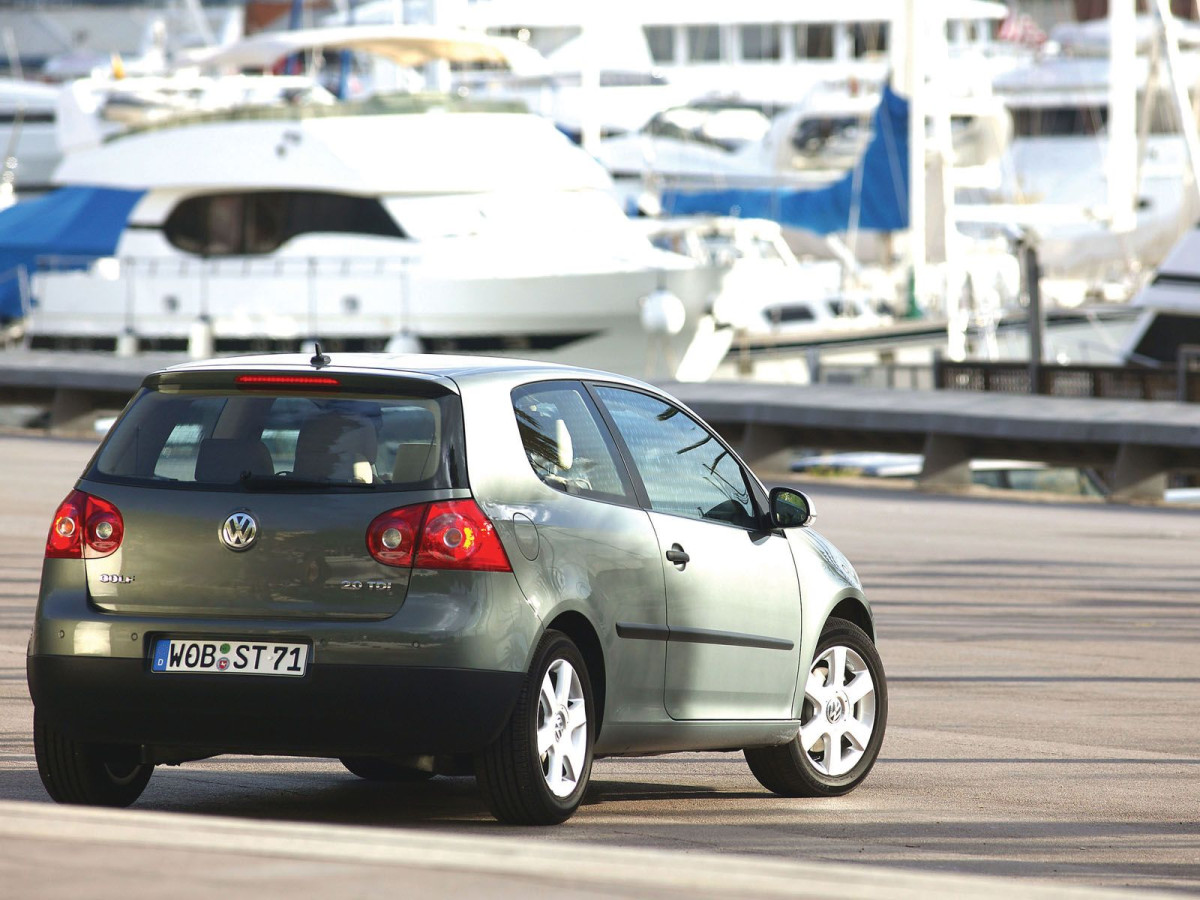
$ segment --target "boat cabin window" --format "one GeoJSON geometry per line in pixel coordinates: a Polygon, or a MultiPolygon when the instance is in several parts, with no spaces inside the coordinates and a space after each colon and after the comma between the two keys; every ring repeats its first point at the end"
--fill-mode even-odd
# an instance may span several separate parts
{"type": "Polygon", "coordinates": [[[789,304],[770,307],[765,310],[768,320],[775,324],[803,322],[810,322],[816,319],[815,314],[810,306],[801,304],[789,304]]]}
{"type": "Polygon", "coordinates": [[[1024,137],[1094,135],[1103,132],[1107,118],[1107,108],[1102,106],[1061,106],[1038,108],[1019,108],[1013,110],[1014,135],[1024,137]]]}
{"type": "Polygon", "coordinates": [[[749,143],[761,140],[770,129],[770,117],[761,110],[751,106],[726,108],[697,106],[686,106],[667,109],[655,115],[642,129],[648,135],[711,145],[732,152],[749,143]]]}
{"type": "Polygon", "coordinates": [[[25,126],[37,124],[55,124],[56,116],[54,111],[34,110],[27,110],[23,109],[0,111],[0,125],[11,125],[19,124],[25,126]]]}
{"type": "MultiPolygon", "coordinates": [[[[1014,135],[1020,137],[1065,136],[1092,135],[1103,133],[1106,127],[1108,111],[1106,105],[1063,105],[1013,109],[1014,135]]],[[[1150,107],[1149,134],[1176,134],[1180,131],[1174,106],[1165,94],[1159,93],[1150,107]]],[[[1144,112],[1144,98],[1140,93],[1137,100],[1137,121],[1140,129],[1144,112]]]]}
{"type": "Polygon", "coordinates": [[[207,256],[254,255],[271,253],[291,238],[308,233],[344,233],[407,237],[377,199],[311,191],[262,191],[193,196],[179,203],[167,219],[163,229],[168,241],[181,250],[207,256]]]}
{"type": "Polygon", "coordinates": [[[609,86],[616,87],[660,86],[670,83],[663,75],[651,72],[612,70],[603,70],[600,74],[600,86],[605,87],[609,86]]]}
{"type": "Polygon", "coordinates": [[[869,118],[850,115],[817,115],[802,119],[798,124],[792,138],[793,147],[804,157],[823,158],[832,163],[838,155],[854,160],[864,150],[873,133],[869,118]]]}

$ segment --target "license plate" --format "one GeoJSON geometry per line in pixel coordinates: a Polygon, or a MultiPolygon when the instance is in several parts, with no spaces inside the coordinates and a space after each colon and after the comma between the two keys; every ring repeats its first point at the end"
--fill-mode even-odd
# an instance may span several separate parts
{"type": "Polygon", "coordinates": [[[309,649],[307,644],[269,642],[265,641],[173,639],[155,640],[151,662],[152,672],[289,676],[304,676],[307,666],[309,649]]]}

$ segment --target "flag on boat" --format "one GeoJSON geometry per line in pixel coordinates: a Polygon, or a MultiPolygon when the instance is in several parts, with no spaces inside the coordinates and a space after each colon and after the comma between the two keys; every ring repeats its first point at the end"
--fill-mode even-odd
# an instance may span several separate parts
{"type": "Polygon", "coordinates": [[[1041,47],[1047,40],[1047,35],[1028,13],[1018,13],[1010,10],[1009,14],[1002,22],[997,33],[998,40],[1035,48],[1041,47]]]}
{"type": "Polygon", "coordinates": [[[130,213],[145,191],[86,187],[66,187],[36,198],[24,201],[0,212],[0,321],[20,318],[28,312],[26,306],[28,281],[40,260],[49,261],[58,268],[83,268],[96,259],[113,255],[130,213]]]}
{"type": "Polygon", "coordinates": [[[712,214],[773,220],[786,227],[808,230],[822,235],[846,231],[853,227],[866,230],[891,231],[907,229],[909,220],[908,181],[908,102],[885,85],[880,103],[873,115],[873,135],[857,165],[838,180],[822,188],[808,189],[789,187],[732,189],[698,191],[671,189],[662,191],[662,209],[667,215],[712,214]]]}

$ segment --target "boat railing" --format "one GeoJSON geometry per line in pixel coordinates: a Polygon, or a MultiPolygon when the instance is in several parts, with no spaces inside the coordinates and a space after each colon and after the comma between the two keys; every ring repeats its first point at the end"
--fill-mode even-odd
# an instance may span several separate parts
{"type": "Polygon", "coordinates": [[[113,280],[126,277],[186,277],[198,275],[221,277],[240,277],[250,275],[304,276],[308,277],[389,276],[408,270],[418,254],[390,253],[386,255],[282,256],[275,255],[212,257],[118,256],[97,259],[93,256],[45,255],[37,257],[35,275],[43,275],[88,270],[113,280]]]}
{"type": "Polygon", "coordinates": [[[409,327],[413,277],[419,253],[408,254],[327,256],[193,257],[91,257],[47,256],[38,258],[31,286],[33,305],[27,320],[29,338],[36,347],[57,347],[70,338],[84,337],[106,347],[122,336],[137,345],[156,346],[163,340],[191,340],[190,333],[197,327],[216,337],[241,334],[271,339],[299,334],[341,336],[380,333],[380,341],[409,327]],[[79,302],[79,278],[87,280],[92,301],[83,309],[79,302]],[[254,298],[231,304],[228,298],[235,295],[254,298]]]}
{"type": "Polygon", "coordinates": [[[253,102],[206,110],[181,109],[163,111],[159,117],[129,126],[105,137],[106,142],[120,139],[130,135],[208,123],[280,120],[284,121],[333,117],[418,114],[434,111],[452,113],[527,113],[527,106],[520,100],[483,98],[433,92],[375,94],[364,98],[330,103],[313,101],[302,92],[297,92],[293,102],[287,97],[268,102],[253,102]]]}

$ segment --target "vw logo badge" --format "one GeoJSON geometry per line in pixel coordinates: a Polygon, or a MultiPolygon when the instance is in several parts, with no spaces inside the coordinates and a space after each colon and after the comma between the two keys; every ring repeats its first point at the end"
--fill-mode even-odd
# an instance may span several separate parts
{"type": "Polygon", "coordinates": [[[246,512],[235,512],[226,519],[221,529],[220,535],[223,543],[230,549],[236,551],[243,551],[249,549],[257,540],[258,526],[256,521],[252,515],[246,512]]]}

